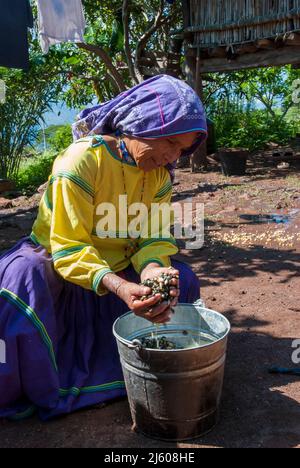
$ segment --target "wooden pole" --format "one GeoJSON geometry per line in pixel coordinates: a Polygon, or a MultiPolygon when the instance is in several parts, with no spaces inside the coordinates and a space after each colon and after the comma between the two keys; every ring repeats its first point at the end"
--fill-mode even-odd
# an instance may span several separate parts
{"type": "MultiPolygon", "coordinates": [[[[207,144],[204,142],[192,156],[192,172],[199,172],[203,167],[206,168],[207,166],[207,144]]],[[[195,90],[199,97],[204,101],[204,94],[202,77],[201,72],[201,56],[200,45],[197,49],[196,67],[195,86],[195,90]]]]}

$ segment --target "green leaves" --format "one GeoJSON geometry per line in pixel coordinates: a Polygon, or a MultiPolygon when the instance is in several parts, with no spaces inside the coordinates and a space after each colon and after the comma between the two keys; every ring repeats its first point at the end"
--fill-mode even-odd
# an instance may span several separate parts
{"type": "Polygon", "coordinates": [[[285,67],[269,68],[246,70],[225,74],[210,74],[205,87],[206,102],[210,118],[215,122],[219,146],[232,147],[236,146],[247,147],[254,150],[263,148],[267,142],[272,141],[285,144],[300,129],[299,119],[290,110],[294,108],[292,83],[296,78],[300,78],[300,70],[295,70],[290,66],[285,67]]]}
{"type": "Polygon", "coordinates": [[[72,56],[70,57],[64,57],[64,63],[68,65],[77,65],[81,63],[81,61],[80,57],[76,56],[72,56]]]}

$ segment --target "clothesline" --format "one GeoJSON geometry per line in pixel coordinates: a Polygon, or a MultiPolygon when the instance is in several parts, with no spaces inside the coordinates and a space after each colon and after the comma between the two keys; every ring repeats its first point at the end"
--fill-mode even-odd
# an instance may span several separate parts
{"type": "MultiPolygon", "coordinates": [[[[84,33],[86,24],[83,9],[82,0],[35,0],[38,10],[38,19],[39,37],[41,46],[43,53],[47,53],[51,45],[67,42],[77,43],[78,42],[84,42],[84,33]]],[[[29,57],[28,28],[33,28],[33,18],[31,6],[29,0],[10,0],[1,5],[0,28],[0,66],[10,68],[29,69],[29,57]]]]}
{"type": "MultiPolygon", "coordinates": [[[[61,43],[69,42],[74,43],[83,43],[86,24],[82,2],[82,0],[31,0],[36,3],[38,12],[38,24],[40,45],[44,54],[48,53],[50,46],[61,43]]],[[[10,0],[1,5],[0,30],[0,66],[11,68],[29,69],[29,57],[28,28],[33,28],[33,18],[30,0],[10,0]]],[[[166,0],[168,4],[173,4],[177,0],[166,0]]]]}

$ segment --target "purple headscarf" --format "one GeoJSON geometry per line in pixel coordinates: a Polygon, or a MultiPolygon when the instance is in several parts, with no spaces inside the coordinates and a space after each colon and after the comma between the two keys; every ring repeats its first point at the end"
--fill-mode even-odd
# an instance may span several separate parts
{"type": "MultiPolygon", "coordinates": [[[[117,132],[142,138],[157,138],[193,132],[201,133],[197,141],[189,150],[181,155],[191,155],[196,149],[207,137],[207,125],[205,111],[200,99],[193,89],[184,82],[168,75],[159,75],[149,79],[125,92],[108,102],[84,110],[79,114],[78,120],[72,125],[74,141],[89,135],[104,134],[109,134],[117,132]]],[[[168,165],[167,168],[171,171],[174,165],[168,165]]]]}

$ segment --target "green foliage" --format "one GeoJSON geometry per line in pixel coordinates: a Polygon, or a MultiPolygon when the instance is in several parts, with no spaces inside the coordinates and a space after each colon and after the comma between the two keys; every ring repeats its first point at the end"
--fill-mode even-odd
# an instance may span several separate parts
{"type": "Polygon", "coordinates": [[[252,110],[241,112],[231,112],[227,111],[215,116],[216,134],[218,147],[239,147],[248,148],[252,151],[262,149],[271,141],[275,143],[283,144],[287,144],[296,132],[296,128],[294,124],[281,119],[280,117],[270,118],[267,112],[263,110],[252,110]]]}
{"type": "Polygon", "coordinates": [[[40,154],[35,154],[23,163],[17,176],[15,179],[16,183],[17,189],[22,191],[28,194],[34,193],[42,184],[46,182],[51,172],[55,157],[56,157],[58,153],[48,152],[42,155],[40,154]]]}
{"type": "MultiPolygon", "coordinates": [[[[46,111],[50,110],[52,105],[56,100],[62,88],[61,82],[58,78],[48,79],[50,70],[41,58],[41,61],[33,62],[28,73],[18,70],[0,69],[0,77],[6,84],[6,102],[0,105],[0,177],[5,178],[15,177],[18,172],[24,150],[27,146],[32,144],[35,139],[41,122],[46,111]]],[[[37,58],[34,53],[33,59],[37,58]]]]}
{"type": "Polygon", "coordinates": [[[209,117],[215,122],[218,147],[245,147],[251,150],[263,149],[267,143],[271,141],[285,145],[300,129],[299,114],[299,107],[293,103],[293,81],[300,77],[300,71],[289,66],[284,67],[248,70],[226,74],[211,74],[206,84],[205,91],[206,104],[209,117]]]}
{"type": "Polygon", "coordinates": [[[48,138],[47,142],[53,150],[59,152],[66,148],[72,143],[73,139],[72,134],[72,130],[70,125],[66,124],[67,125],[57,126],[52,126],[48,131],[50,133],[48,138]],[[52,130],[51,133],[50,132],[50,130],[52,130]]]}

